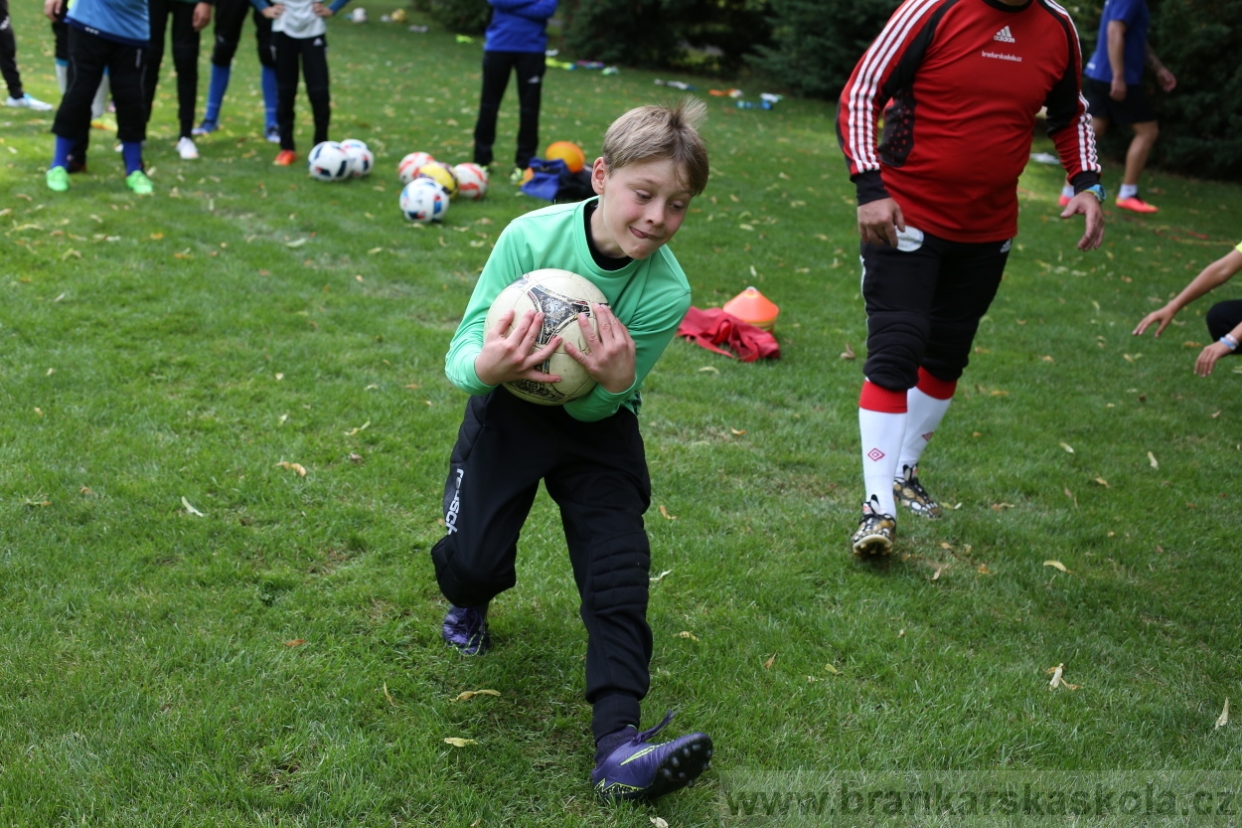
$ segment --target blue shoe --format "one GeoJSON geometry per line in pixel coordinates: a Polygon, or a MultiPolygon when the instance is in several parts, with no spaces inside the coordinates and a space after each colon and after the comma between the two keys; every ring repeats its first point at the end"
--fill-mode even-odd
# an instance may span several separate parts
{"type": "Polygon", "coordinates": [[[636,733],[633,738],[623,743],[597,765],[591,775],[592,784],[598,796],[607,800],[654,799],[677,790],[690,784],[709,768],[713,747],[711,737],[700,732],[681,737],[671,742],[655,745],[647,744],[647,740],[661,730],[672,720],[674,713],[670,711],[661,723],[648,730],[636,733]]]}
{"type": "Polygon", "coordinates": [[[442,628],[442,637],[444,641],[464,655],[480,655],[490,647],[490,636],[486,619],[487,605],[481,608],[452,606],[445,617],[442,628]]]}

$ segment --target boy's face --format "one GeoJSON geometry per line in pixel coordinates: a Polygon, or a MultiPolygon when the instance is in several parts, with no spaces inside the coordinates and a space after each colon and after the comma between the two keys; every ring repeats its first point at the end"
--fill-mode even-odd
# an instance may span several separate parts
{"type": "Polygon", "coordinates": [[[645,259],[669,241],[679,229],[688,209],[692,194],[679,182],[677,166],[672,159],[653,159],[628,165],[611,172],[603,158],[597,158],[592,169],[592,186],[601,199],[591,221],[592,238],[597,248],[606,255],[614,257],[628,256],[634,259],[645,259]]]}

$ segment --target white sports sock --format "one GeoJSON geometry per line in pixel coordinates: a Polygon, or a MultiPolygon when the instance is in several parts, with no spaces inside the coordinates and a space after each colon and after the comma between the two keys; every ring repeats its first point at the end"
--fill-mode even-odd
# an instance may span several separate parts
{"type": "Polygon", "coordinates": [[[68,87],[68,65],[55,61],[55,70],[58,83],[62,96],[68,87]]]}
{"type": "Polygon", "coordinates": [[[1137,185],[1133,185],[1121,184],[1117,199],[1121,200],[1137,196],[1138,192],[1138,188],[1137,185]]]}
{"type": "Polygon", "coordinates": [[[896,516],[895,500],[892,485],[895,478],[908,417],[907,413],[888,413],[859,408],[859,416],[865,491],[865,500],[869,501],[873,496],[878,500],[880,513],[896,516]]]}
{"type": "Polygon", "coordinates": [[[1062,196],[1070,198],[1073,198],[1075,194],[1073,186],[1069,184],[1063,186],[1062,192],[1062,196]]]}
{"type": "Polygon", "coordinates": [[[916,387],[907,391],[908,418],[899,461],[896,467],[895,477],[900,477],[905,467],[915,468],[923,452],[934,433],[938,428],[952,401],[952,397],[945,399],[938,399],[927,394],[916,387]]]}

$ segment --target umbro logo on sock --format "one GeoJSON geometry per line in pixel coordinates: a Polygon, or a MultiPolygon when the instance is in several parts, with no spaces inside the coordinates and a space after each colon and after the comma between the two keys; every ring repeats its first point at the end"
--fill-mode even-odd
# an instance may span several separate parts
{"type": "Polygon", "coordinates": [[[1012,34],[1009,27],[1005,26],[995,34],[993,40],[1002,42],[1011,43],[1017,42],[1012,34]]]}

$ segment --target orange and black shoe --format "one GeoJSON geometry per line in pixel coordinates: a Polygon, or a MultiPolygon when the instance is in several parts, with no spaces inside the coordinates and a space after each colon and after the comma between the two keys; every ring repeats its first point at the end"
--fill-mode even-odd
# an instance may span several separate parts
{"type": "Polygon", "coordinates": [[[294,150],[281,150],[275,158],[273,164],[279,166],[290,166],[298,159],[294,150]]]}

